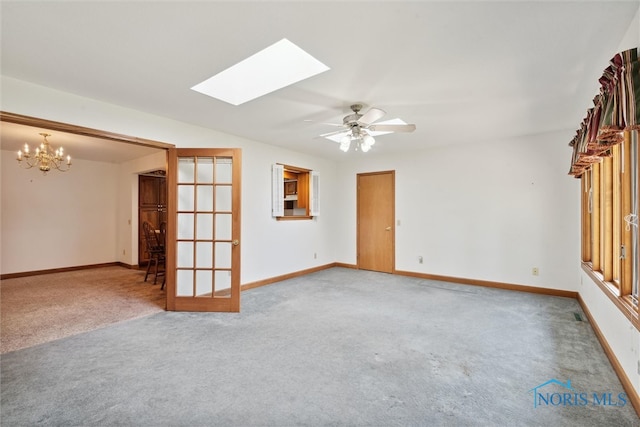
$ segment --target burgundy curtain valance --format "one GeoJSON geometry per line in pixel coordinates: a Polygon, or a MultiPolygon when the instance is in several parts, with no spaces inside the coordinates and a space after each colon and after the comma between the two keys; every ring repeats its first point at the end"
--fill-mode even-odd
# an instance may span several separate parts
{"type": "Polygon", "coordinates": [[[574,137],[569,144],[573,149],[569,174],[579,178],[593,163],[598,162],[604,157],[610,155],[610,147],[623,141],[623,131],[640,129],[640,63],[638,57],[638,49],[634,48],[617,54],[610,61],[610,65],[603,71],[603,75],[599,80],[601,86],[598,94],[593,100],[594,106],[589,109],[574,137]]]}

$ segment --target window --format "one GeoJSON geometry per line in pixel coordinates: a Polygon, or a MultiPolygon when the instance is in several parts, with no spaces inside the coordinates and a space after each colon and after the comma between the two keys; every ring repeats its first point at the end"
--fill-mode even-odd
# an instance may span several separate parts
{"type": "Polygon", "coordinates": [[[285,219],[309,219],[319,215],[319,176],[318,172],[303,168],[279,164],[272,165],[272,216],[280,220],[285,219]]]}
{"type": "Polygon", "coordinates": [[[624,312],[630,315],[637,327],[640,328],[638,317],[638,292],[640,248],[638,234],[638,202],[639,198],[638,179],[639,174],[638,157],[638,131],[625,131],[623,142],[612,147],[599,163],[595,163],[581,175],[582,213],[582,255],[583,267],[624,312]]]}
{"type": "Polygon", "coordinates": [[[640,65],[637,47],[616,54],[609,62],[600,79],[600,89],[570,144],[573,150],[570,174],[581,178],[582,267],[621,311],[628,317],[636,328],[640,330],[639,289],[639,275],[640,251],[638,225],[639,195],[638,135],[640,126],[640,110],[638,106],[640,90],[640,65]]]}

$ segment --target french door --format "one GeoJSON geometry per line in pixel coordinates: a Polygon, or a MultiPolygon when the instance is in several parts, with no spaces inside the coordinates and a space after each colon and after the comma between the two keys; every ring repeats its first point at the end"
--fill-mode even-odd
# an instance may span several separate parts
{"type": "Polygon", "coordinates": [[[185,149],[171,148],[169,152],[168,180],[166,277],[167,281],[167,310],[180,311],[213,311],[236,312],[240,311],[240,243],[241,149],[185,149]]]}

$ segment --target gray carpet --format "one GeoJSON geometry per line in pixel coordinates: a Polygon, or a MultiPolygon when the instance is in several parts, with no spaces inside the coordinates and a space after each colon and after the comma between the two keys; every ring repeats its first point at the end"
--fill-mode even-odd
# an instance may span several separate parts
{"type": "MultiPolygon", "coordinates": [[[[336,268],[242,293],[242,314],[164,312],[3,355],[1,361],[1,422],[3,426],[44,425],[85,426],[299,426],[400,426],[413,425],[436,426],[640,426],[640,422],[628,400],[624,406],[592,404],[590,395],[612,393],[614,404],[623,389],[587,321],[577,321],[573,313],[582,313],[576,300],[453,284],[347,269],[336,268]],[[534,394],[529,390],[551,379],[571,382],[574,394],[586,393],[589,405],[540,405],[534,408],[534,394]]],[[[538,391],[560,396],[567,390],[553,383],[538,391]]]]}

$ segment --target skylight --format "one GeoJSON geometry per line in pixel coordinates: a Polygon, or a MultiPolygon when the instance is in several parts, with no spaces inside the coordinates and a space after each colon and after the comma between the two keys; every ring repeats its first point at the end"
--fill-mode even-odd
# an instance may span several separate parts
{"type": "Polygon", "coordinates": [[[330,68],[285,38],[206,80],[192,87],[191,89],[236,106],[321,73],[330,68]]]}

